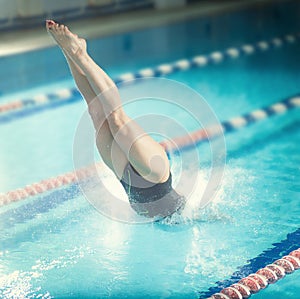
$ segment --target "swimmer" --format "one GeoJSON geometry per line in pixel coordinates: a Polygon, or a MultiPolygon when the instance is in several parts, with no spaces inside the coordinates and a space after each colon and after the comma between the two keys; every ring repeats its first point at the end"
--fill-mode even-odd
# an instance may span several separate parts
{"type": "Polygon", "coordinates": [[[133,120],[126,114],[122,106],[120,96],[117,87],[110,77],[94,61],[88,54],[86,41],[70,31],[67,26],[57,23],[52,20],[46,20],[46,28],[64,54],[77,87],[85,100],[96,132],[96,142],[97,148],[105,164],[112,170],[123,186],[128,196],[131,207],[139,214],[148,217],[166,217],[183,208],[185,203],[185,198],[176,192],[172,187],[172,177],[168,157],[163,147],[153,139],[133,120]]]}

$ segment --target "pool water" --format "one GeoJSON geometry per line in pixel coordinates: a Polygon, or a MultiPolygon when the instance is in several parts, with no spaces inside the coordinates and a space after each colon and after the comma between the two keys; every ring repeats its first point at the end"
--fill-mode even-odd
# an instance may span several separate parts
{"type": "MultiPolygon", "coordinates": [[[[291,234],[299,229],[300,211],[299,199],[300,184],[299,127],[300,121],[299,110],[295,109],[225,136],[227,149],[227,159],[224,177],[215,200],[203,209],[196,208],[209,170],[204,157],[210,146],[202,143],[196,148],[201,158],[198,186],[189,202],[188,218],[178,224],[151,223],[140,225],[130,225],[111,220],[97,212],[84,197],[76,185],[62,188],[0,209],[0,298],[16,298],[205,298],[216,285],[229,278],[237,271],[265,252],[264,259],[277,259],[291,248],[282,249],[273,256],[266,251],[277,247],[291,234]]],[[[206,53],[299,31],[300,24],[294,13],[297,3],[292,1],[284,5],[260,7],[260,21],[253,21],[256,10],[232,13],[155,28],[91,41],[90,49],[97,62],[104,61],[106,70],[114,77],[124,72],[132,71],[200,53],[206,53]],[[116,50],[116,59],[110,54],[112,47],[116,50]]],[[[206,99],[220,120],[224,121],[278,101],[299,92],[300,80],[299,42],[273,50],[261,52],[201,68],[172,74],[166,77],[184,83],[198,92],[206,99]]],[[[85,108],[83,101],[72,104],[38,113],[0,125],[1,144],[0,149],[0,191],[5,192],[73,170],[72,146],[76,128],[85,108]]],[[[20,96],[31,95],[73,85],[62,56],[57,49],[48,49],[1,59],[6,71],[2,70],[0,88],[3,102],[20,96]],[[29,79],[26,71],[33,70],[29,79]],[[12,81],[4,78],[17,77],[12,81]]],[[[300,290],[298,271],[252,297],[254,298],[297,298],[300,290]]],[[[117,188],[118,181],[109,175],[110,188],[117,188]]],[[[299,235],[293,233],[294,246],[300,247],[299,235]]],[[[139,106],[130,110],[132,116],[137,115],[143,107],[139,106]]],[[[188,123],[190,131],[198,128],[188,123]]]]}

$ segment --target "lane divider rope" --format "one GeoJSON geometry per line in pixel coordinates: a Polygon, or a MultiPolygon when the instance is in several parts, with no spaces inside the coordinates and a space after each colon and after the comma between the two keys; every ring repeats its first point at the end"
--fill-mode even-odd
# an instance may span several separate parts
{"type": "MultiPolygon", "coordinates": [[[[200,290],[198,299],[206,299],[214,294],[219,293],[222,289],[239,282],[243,278],[251,274],[256,272],[260,269],[266,267],[266,265],[272,264],[278,259],[286,255],[288,255],[293,251],[299,249],[300,245],[300,227],[294,231],[287,233],[286,238],[273,244],[258,255],[248,260],[244,265],[240,266],[229,276],[218,281],[213,284],[206,290],[200,290]]],[[[22,211],[18,213],[23,213],[23,209],[22,211]]]]}
{"type": "MultiPolygon", "coordinates": [[[[221,129],[215,127],[197,130],[187,135],[175,138],[171,141],[160,142],[167,152],[175,152],[179,150],[185,150],[209,139],[214,138],[223,133],[234,131],[272,116],[285,113],[295,108],[300,107],[300,94],[293,96],[285,99],[269,106],[256,110],[244,115],[236,117],[221,123],[221,129]]],[[[92,176],[95,173],[91,166],[87,166],[78,170],[70,172],[29,185],[25,187],[10,191],[4,194],[0,194],[0,207],[18,201],[67,185],[80,181],[92,176]]],[[[105,167],[102,162],[96,163],[96,167],[105,167]]]]}
{"type": "MultiPolygon", "coordinates": [[[[289,34],[282,37],[276,37],[269,40],[264,40],[251,44],[245,44],[239,47],[231,47],[221,51],[214,51],[206,55],[197,55],[189,59],[181,59],[171,63],[162,64],[152,68],[147,68],[131,73],[126,73],[114,79],[116,84],[128,83],[135,79],[150,77],[159,77],[171,74],[180,71],[185,71],[192,68],[199,68],[204,67],[210,64],[216,64],[221,62],[228,58],[232,59],[236,59],[244,55],[251,55],[258,51],[263,52],[281,47],[287,44],[294,44],[300,40],[300,33],[293,34],[289,34]]],[[[2,104],[0,104],[0,116],[7,114],[10,112],[24,110],[36,107],[44,106],[50,103],[62,104],[75,99],[79,101],[81,98],[80,94],[76,87],[68,89],[62,89],[46,94],[39,94],[31,98],[17,100],[2,104]]],[[[6,121],[8,118],[4,118],[6,121]]]]}
{"type": "Polygon", "coordinates": [[[258,292],[266,288],[270,284],[275,283],[282,278],[287,274],[291,274],[296,270],[300,268],[300,247],[299,249],[294,250],[288,254],[270,264],[247,276],[243,278],[237,282],[223,289],[218,293],[213,294],[213,295],[207,299],[238,299],[249,298],[253,294],[258,292]]]}
{"type": "Polygon", "coordinates": [[[184,136],[177,137],[169,141],[164,141],[160,144],[169,152],[175,152],[181,150],[186,149],[195,145],[202,142],[218,136],[218,135],[234,131],[258,122],[269,117],[280,114],[285,113],[295,108],[300,107],[300,94],[292,96],[268,106],[258,109],[246,114],[236,117],[230,119],[221,123],[221,127],[219,126],[213,126],[203,129],[198,130],[190,133],[184,136]]]}

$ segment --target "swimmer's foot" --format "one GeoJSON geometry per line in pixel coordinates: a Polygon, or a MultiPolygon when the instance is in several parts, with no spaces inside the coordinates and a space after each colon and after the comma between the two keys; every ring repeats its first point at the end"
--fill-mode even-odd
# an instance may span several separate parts
{"type": "Polygon", "coordinates": [[[75,34],[74,34],[69,30],[67,26],[61,25],[51,20],[47,20],[46,22],[46,26],[47,30],[51,35],[55,41],[65,53],[71,56],[74,56],[86,53],[86,42],[84,39],[80,38],[75,34]]]}

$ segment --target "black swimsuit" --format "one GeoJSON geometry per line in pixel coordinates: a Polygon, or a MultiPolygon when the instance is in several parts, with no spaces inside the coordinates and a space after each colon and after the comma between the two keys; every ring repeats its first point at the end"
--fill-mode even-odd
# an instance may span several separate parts
{"type": "Polygon", "coordinates": [[[167,181],[163,183],[152,183],[143,178],[132,166],[129,162],[125,168],[121,181],[120,181],[124,188],[128,196],[130,204],[135,211],[139,214],[148,217],[164,217],[168,216],[181,209],[185,202],[185,198],[177,193],[172,187],[172,177],[171,172],[167,181]]]}

